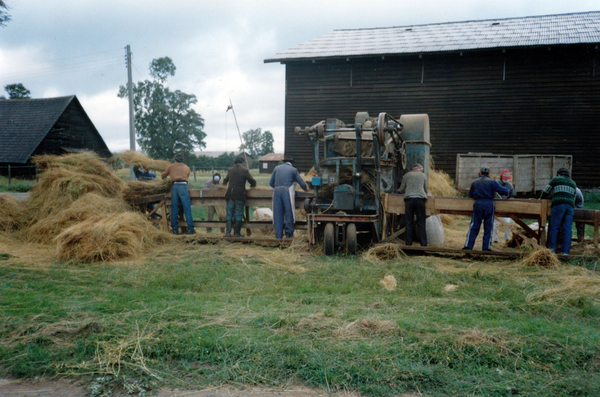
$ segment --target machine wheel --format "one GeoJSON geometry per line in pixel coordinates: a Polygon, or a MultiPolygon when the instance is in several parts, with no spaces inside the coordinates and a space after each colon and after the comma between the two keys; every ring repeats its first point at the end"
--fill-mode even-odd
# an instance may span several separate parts
{"type": "Polygon", "coordinates": [[[335,250],[335,238],[334,227],[333,223],[328,223],[325,225],[324,234],[324,240],[325,254],[328,255],[333,255],[335,250]]]}
{"type": "Polygon", "coordinates": [[[357,231],[355,223],[351,223],[347,225],[346,230],[346,248],[348,252],[349,253],[353,255],[356,254],[357,250],[357,231]]]}

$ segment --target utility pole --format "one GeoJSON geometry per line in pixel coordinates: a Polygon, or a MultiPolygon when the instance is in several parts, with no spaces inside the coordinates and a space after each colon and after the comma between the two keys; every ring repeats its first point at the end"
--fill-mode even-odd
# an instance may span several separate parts
{"type": "MultiPolygon", "coordinates": [[[[135,117],[134,113],[133,96],[132,70],[131,65],[131,56],[130,45],[126,45],[126,58],[128,73],[128,87],[129,109],[129,124],[130,146],[131,151],[136,151],[135,138],[135,132],[134,123],[135,117]]],[[[136,178],[133,170],[133,166],[130,166],[130,178],[133,182],[136,178]]]]}

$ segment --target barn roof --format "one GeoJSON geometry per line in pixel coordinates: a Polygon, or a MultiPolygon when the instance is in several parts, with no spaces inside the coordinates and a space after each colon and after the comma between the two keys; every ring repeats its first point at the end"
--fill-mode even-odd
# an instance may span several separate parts
{"type": "Polygon", "coordinates": [[[30,157],[43,140],[72,101],[79,103],[75,95],[61,97],[37,99],[24,99],[0,100],[0,148],[0,163],[26,163],[30,157]]]}
{"type": "Polygon", "coordinates": [[[284,157],[284,154],[279,154],[271,153],[265,155],[260,158],[259,157],[259,161],[264,161],[262,162],[269,161],[282,161],[284,157]]]}
{"type": "Polygon", "coordinates": [[[282,62],[322,58],[351,57],[403,54],[416,54],[517,47],[600,43],[600,11],[529,17],[443,23],[382,28],[337,30],[279,53],[263,62],[282,62]]]}

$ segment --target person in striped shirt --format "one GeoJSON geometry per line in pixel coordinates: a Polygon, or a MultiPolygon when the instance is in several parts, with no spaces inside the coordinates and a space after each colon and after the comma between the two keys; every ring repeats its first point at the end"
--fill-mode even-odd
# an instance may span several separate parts
{"type": "Polygon", "coordinates": [[[540,197],[542,199],[551,197],[552,203],[550,226],[548,236],[548,247],[552,252],[556,252],[558,241],[559,230],[562,230],[562,238],[561,249],[562,253],[568,255],[570,251],[572,235],[572,227],[577,184],[570,178],[569,170],[565,168],[560,168],[557,172],[557,176],[552,179],[542,193],[540,197]]]}

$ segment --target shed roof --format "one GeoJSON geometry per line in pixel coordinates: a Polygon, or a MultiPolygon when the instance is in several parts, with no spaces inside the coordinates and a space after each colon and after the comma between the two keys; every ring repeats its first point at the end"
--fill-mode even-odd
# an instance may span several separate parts
{"type": "Polygon", "coordinates": [[[382,55],[431,53],[516,47],[600,43],[600,10],[591,12],[472,21],[454,22],[396,27],[363,29],[349,29],[337,30],[279,53],[263,62],[283,62],[321,58],[358,57],[382,55]]]}
{"type": "Polygon", "coordinates": [[[284,157],[284,154],[279,154],[271,153],[265,155],[260,158],[259,157],[259,161],[264,161],[262,162],[269,161],[282,161],[284,157]]]}
{"type": "Polygon", "coordinates": [[[55,98],[0,100],[0,143],[0,162],[7,163],[26,163],[32,154],[49,132],[72,100],[76,99],[75,95],[55,98]]]}

